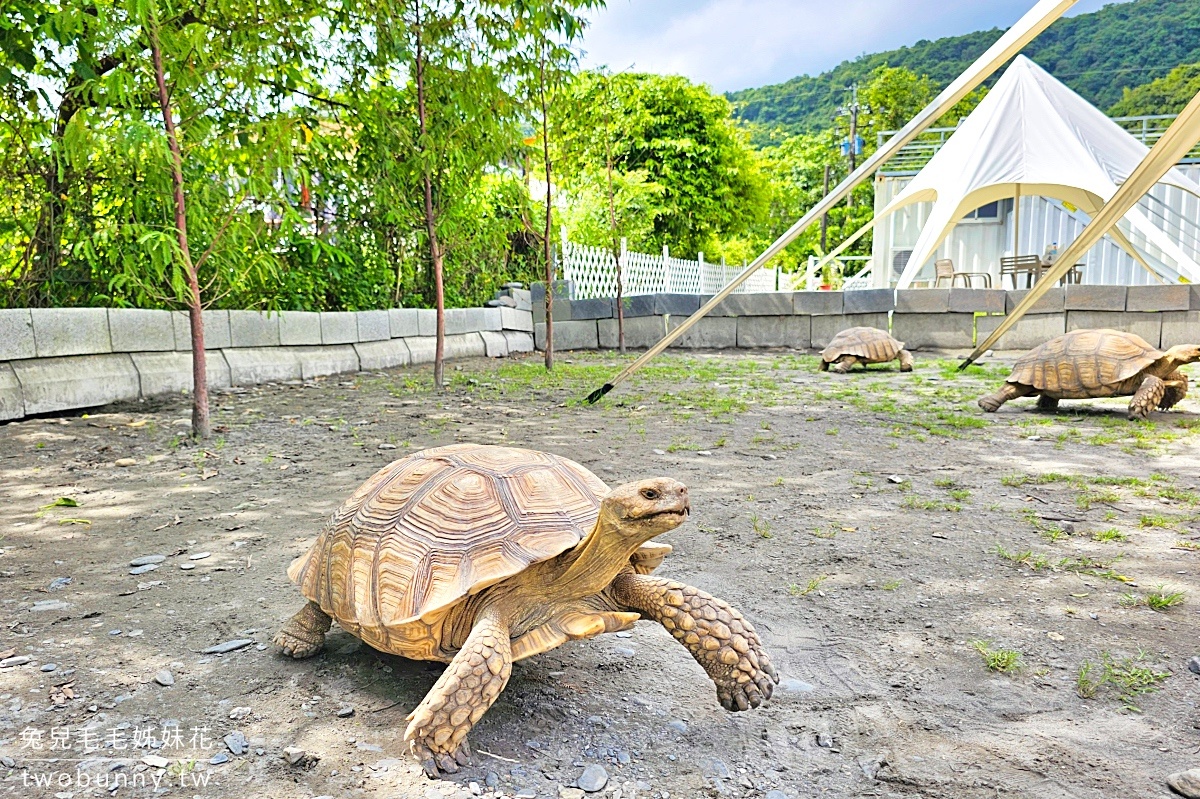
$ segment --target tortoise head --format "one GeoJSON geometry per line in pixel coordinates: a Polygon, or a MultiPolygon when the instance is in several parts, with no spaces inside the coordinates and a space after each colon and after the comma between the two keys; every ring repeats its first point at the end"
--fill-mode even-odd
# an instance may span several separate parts
{"type": "Polygon", "coordinates": [[[602,500],[599,521],[601,525],[612,528],[625,537],[642,542],[675,528],[687,520],[690,513],[690,505],[687,487],[675,480],[668,478],[653,478],[617,486],[602,500]]]}
{"type": "Polygon", "coordinates": [[[1165,354],[1166,357],[1170,358],[1179,365],[1183,365],[1200,361],[1200,345],[1179,345],[1171,347],[1165,354]]]}

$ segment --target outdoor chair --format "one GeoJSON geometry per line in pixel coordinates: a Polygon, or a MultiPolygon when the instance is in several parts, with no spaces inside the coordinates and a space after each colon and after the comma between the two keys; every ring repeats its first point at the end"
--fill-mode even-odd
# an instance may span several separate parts
{"type": "Polygon", "coordinates": [[[1037,255],[1025,255],[1021,256],[1007,256],[1001,257],[1001,282],[1003,286],[1004,276],[1011,276],[1014,289],[1031,288],[1041,276],[1043,268],[1042,259],[1037,255]],[[1025,287],[1020,286],[1020,279],[1023,275],[1025,279],[1025,287]]]}
{"type": "Polygon", "coordinates": [[[956,286],[959,279],[963,280],[963,286],[969,288],[973,287],[974,278],[983,278],[984,288],[991,288],[991,280],[989,274],[981,272],[971,272],[955,271],[952,259],[937,259],[935,263],[936,277],[934,287],[941,287],[944,280],[952,287],[956,286]]]}

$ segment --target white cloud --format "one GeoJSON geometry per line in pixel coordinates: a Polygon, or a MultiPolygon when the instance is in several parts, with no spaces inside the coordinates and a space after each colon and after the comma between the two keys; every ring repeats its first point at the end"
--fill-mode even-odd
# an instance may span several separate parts
{"type": "MultiPolygon", "coordinates": [[[[620,71],[632,66],[635,70],[683,75],[723,91],[784,81],[799,74],[816,74],[864,53],[885,50],[927,39],[1010,25],[1031,7],[1034,0],[991,0],[984,2],[949,3],[942,0],[682,0],[610,0],[606,9],[593,14],[593,21],[584,38],[585,64],[620,71]]],[[[1082,0],[1072,13],[1094,10],[1102,5],[1102,0],[1082,0]]]]}

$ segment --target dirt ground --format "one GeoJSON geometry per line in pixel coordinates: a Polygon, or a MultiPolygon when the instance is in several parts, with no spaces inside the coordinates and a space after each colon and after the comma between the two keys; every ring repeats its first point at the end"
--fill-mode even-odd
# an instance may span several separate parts
{"type": "Polygon", "coordinates": [[[1200,650],[1200,406],[1193,398],[1143,424],[1124,420],[1124,400],[1065,402],[1057,413],[1036,412],[1027,398],[986,416],[973,403],[1007,374],[999,361],[958,376],[951,361],[921,356],[911,376],[883,368],[845,376],[817,372],[814,357],[783,353],[669,355],[595,407],[578,402],[621,365],[616,355],[567,354],[548,378],[537,358],[455,363],[448,393],[431,393],[429,370],[415,369],[233,391],[213,397],[217,437],[201,448],[188,442],[186,397],[0,426],[0,654],[30,661],[0,669],[0,796],[102,796],[174,796],[225,797],[567,797],[586,765],[604,766],[607,797],[897,797],[1164,797],[1166,775],[1200,765],[1200,679],[1186,665],[1200,650]],[[402,746],[405,717],[433,683],[442,667],[378,654],[337,630],[320,656],[295,663],[274,652],[269,638],[302,601],[283,573],[341,501],[377,468],[411,451],[460,441],[526,446],[573,457],[611,484],[658,474],[680,479],[691,487],[693,520],[661,538],[676,548],[658,572],[696,585],[738,606],[758,628],[783,680],[766,706],[736,715],[722,710],[701,668],[656,624],[569,645],[516,665],[506,691],[471,734],[475,764],[445,781],[428,782],[402,746]],[[167,555],[158,569],[131,576],[131,559],[167,555]],[[253,643],[223,655],[202,650],[237,638],[253,643]]]}

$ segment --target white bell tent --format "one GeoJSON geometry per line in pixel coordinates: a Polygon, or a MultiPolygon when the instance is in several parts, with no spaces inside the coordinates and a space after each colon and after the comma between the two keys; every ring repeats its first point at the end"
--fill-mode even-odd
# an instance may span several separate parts
{"type": "MultiPolygon", "coordinates": [[[[1018,56],[972,114],[967,117],[944,145],[902,191],[875,216],[872,226],[904,206],[924,202],[933,204],[896,288],[907,288],[959,222],[981,206],[1007,199],[1028,196],[1043,196],[1070,204],[1092,217],[1144,158],[1149,149],[1108,117],[1024,56],[1018,56]]],[[[1200,267],[1180,246],[1136,208],[1125,216],[1126,228],[1171,260],[1175,274],[1166,276],[1200,283],[1200,267]]],[[[1164,277],[1148,263],[1146,256],[1120,228],[1110,230],[1113,241],[1160,280],[1164,277]]],[[[1174,168],[1160,182],[1200,197],[1200,186],[1174,168]]]]}

